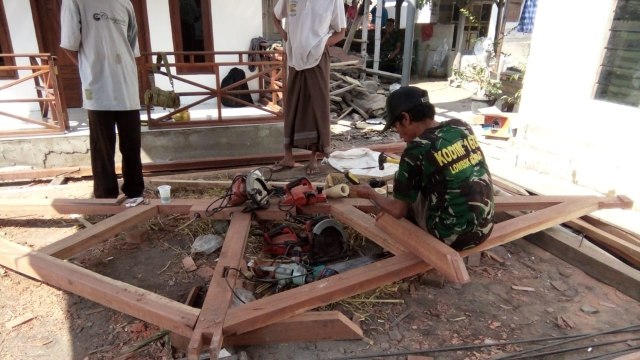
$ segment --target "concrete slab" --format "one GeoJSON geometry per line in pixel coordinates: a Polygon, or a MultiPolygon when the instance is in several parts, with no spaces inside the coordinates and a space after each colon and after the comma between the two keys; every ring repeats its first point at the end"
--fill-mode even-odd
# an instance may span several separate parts
{"type": "MultiPolygon", "coordinates": [[[[259,154],[282,153],[283,124],[263,124],[261,125],[233,125],[217,127],[178,129],[149,130],[145,125],[142,129],[142,163],[163,163],[180,160],[187,160],[228,156],[238,156],[259,154]]],[[[35,136],[19,138],[6,138],[0,140],[0,149],[2,153],[0,160],[0,168],[15,167],[25,167],[35,169],[82,166],[90,166],[88,122],[85,109],[69,109],[71,129],[65,134],[59,135],[35,136]]],[[[226,109],[222,116],[226,120],[231,120],[235,117],[251,116],[246,110],[226,109]]],[[[205,119],[208,114],[205,110],[195,110],[196,119],[201,117],[205,119]]],[[[116,150],[116,162],[120,162],[120,155],[116,150]]],[[[142,118],[146,118],[145,112],[142,118]]]]}

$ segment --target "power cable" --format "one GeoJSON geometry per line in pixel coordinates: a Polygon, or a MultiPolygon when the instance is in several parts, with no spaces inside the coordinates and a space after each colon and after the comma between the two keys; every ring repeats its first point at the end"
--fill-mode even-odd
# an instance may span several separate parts
{"type": "Polygon", "coordinates": [[[409,355],[456,351],[481,348],[493,347],[526,343],[532,343],[557,340],[579,338],[584,337],[595,336],[603,334],[631,331],[637,331],[640,327],[640,325],[633,325],[624,327],[595,333],[586,334],[568,335],[555,337],[551,337],[528,339],[508,341],[491,344],[468,344],[453,346],[448,346],[436,348],[420,350],[396,352],[381,352],[343,357],[330,358],[330,360],[370,359],[378,357],[380,358],[385,357],[409,355]]]}
{"type": "Polygon", "coordinates": [[[617,329],[605,331],[589,334],[585,334],[573,339],[566,340],[542,346],[537,348],[525,350],[520,352],[503,356],[496,358],[496,360],[513,360],[521,358],[520,356],[525,354],[560,345],[574,341],[588,338],[596,336],[601,335],[620,332],[625,331],[636,331],[640,329],[640,325],[635,325],[621,329],[617,329]]]}

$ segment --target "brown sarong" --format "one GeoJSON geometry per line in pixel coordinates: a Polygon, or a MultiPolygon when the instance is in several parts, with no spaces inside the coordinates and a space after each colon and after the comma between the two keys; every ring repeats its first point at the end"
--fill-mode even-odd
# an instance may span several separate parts
{"type": "Polygon", "coordinates": [[[327,154],[330,152],[330,99],[329,92],[330,58],[326,48],[319,62],[315,67],[299,71],[289,66],[289,71],[285,101],[284,118],[284,145],[294,148],[313,150],[327,154]]]}

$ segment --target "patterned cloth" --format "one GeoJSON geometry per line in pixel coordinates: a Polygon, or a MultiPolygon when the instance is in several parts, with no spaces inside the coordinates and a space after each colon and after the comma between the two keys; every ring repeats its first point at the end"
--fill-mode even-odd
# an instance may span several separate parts
{"type": "Polygon", "coordinates": [[[537,7],[537,0],[525,0],[523,8],[521,13],[519,22],[516,29],[518,32],[527,33],[532,33],[534,26],[535,18],[537,7]]]}
{"type": "Polygon", "coordinates": [[[394,182],[394,198],[412,204],[422,201],[421,207],[425,209],[425,214],[414,214],[416,223],[431,234],[457,250],[477,245],[488,237],[493,227],[494,209],[493,190],[491,176],[482,151],[470,126],[461,120],[453,119],[442,123],[438,126],[427,130],[419,137],[410,142],[403,153],[394,182]]]}

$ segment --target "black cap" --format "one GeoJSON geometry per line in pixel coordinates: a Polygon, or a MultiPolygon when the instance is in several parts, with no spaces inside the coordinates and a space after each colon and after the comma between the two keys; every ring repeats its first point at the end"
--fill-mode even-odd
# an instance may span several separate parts
{"type": "Polygon", "coordinates": [[[407,112],[416,106],[425,103],[429,103],[428,91],[414,86],[404,86],[390,93],[386,101],[386,115],[385,119],[386,123],[382,131],[383,133],[392,127],[399,114],[403,112],[407,112]]]}

